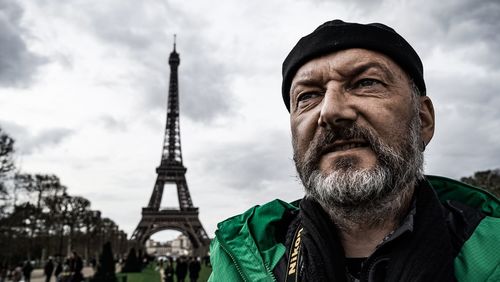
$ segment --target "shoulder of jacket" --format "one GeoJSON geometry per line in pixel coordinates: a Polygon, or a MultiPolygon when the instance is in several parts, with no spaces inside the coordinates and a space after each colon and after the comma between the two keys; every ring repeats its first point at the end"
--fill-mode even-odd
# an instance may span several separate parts
{"type": "Polygon", "coordinates": [[[480,210],[484,213],[489,216],[500,218],[500,200],[489,192],[481,188],[477,187],[458,181],[440,176],[427,175],[426,179],[435,190],[441,202],[444,202],[450,200],[459,202],[466,205],[480,210]]]}
{"type": "MultiPolygon", "coordinates": [[[[260,206],[255,206],[243,213],[232,217],[218,224],[218,228],[215,233],[215,238],[212,242],[211,247],[211,258],[213,255],[213,268],[216,272],[239,277],[247,277],[242,279],[253,281],[268,281],[272,276],[271,271],[285,251],[284,245],[276,242],[276,225],[280,223],[288,211],[298,210],[297,204],[292,204],[279,200],[275,200],[260,206]]],[[[238,281],[229,278],[214,281],[238,281]]],[[[215,273],[214,277],[222,274],[215,273]]]]}
{"type": "Polygon", "coordinates": [[[500,218],[486,216],[478,225],[471,236],[464,244],[454,262],[456,278],[460,281],[500,281],[500,256],[497,254],[500,249],[500,218]]]}
{"type": "Polygon", "coordinates": [[[285,202],[279,199],[274,200],[262,205],[257,205],[238,215],[229,218],[219,223],[217,226],[220,231],[232,233],[235,231],[239,232],[239,230],[246,225],[251,224],[256,224],[260,225],[264,224],[268,224],[276,220],[281,218],[286,211],[298,209],[298,200],[291,203],[285,202]]]}

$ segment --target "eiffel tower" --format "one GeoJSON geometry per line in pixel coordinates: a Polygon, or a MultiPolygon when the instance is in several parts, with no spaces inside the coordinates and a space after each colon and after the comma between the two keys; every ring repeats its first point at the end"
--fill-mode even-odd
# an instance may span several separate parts
{"type": "Polygon", "coordinates": [[[176,50],[175,35],[174,38],[174,46],[169,58],[169,63],[171,71],[168,97],[166,127],[163,146],[162,156],[160,165],[156,169],[157,177],[152,194],[147,207],[142,208],[142,217],[137,227],[133,233],[131,239],[143,246],[148,238],[153,234],[165,230],[176,230],[181,232],[189,238],[192,244],[193,250],[193,255],[203,256],[207,253],[210,241],[198,217],[198,208],[193,206],[192,200],[190,195],[185,176],[187,169],[183,166],[180,135],[179,116],[178,69],[180,62],[180,58],[176,50]],[[164,208],[160,207],[163,191],[166,184],[176,184],[179,205],[179,209],[175,208],[164,208]]]}

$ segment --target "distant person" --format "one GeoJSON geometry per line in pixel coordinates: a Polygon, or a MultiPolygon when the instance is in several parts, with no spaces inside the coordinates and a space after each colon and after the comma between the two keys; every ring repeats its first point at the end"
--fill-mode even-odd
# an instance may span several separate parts
{"type": "Polygon", "coordinates": [[[157,269],[161,271],[161,269],[162,271],[164,266],[163,262],[163,259],[161,259],[157,261],[157,269]]]}
{"type": "Polygon", "coordinates": [[[165,260],[164,277],[164,281],[167,282],[173,282],[174,280],[174,272],[173,261],[171,257],[168,257],[166,261],[165,260]]]}
{"type": "Polygon", "coordinates": [[[30,282],[31,280],[31,274],[33,270],[33,266],[32,266],[30,261],[28,259],[24,264],[22,268],[22,272],[24,279],[25,282],[30,282]]]}
{"type": "Polygon", "coordinates": [[[44,274],[46,277],[46,282],[50,282],[51,277],[54,270],[54,264],[52,258],[49,258],[44,267],[44,274]]]}
{"type": "Polygon", "coordinates": [[[63,270],[63,263],[61,259],[62,258],[58,258],[56,267],[54,272],[54,276],[55,276],[57,282],[61,281],[60,280],[59,277],[63,270]]]}
{"type": "Polygon", "coordinates": [[[205,255],[203,259],[205,266],[211,267],[210,260],[210,256],[206,255],[205,255]]]}
{"type": "Polygon", "coordinates": [[[187,262],[184,257],[180,257],[178,261],[177,260],[176,271],[177,281],[180,282],[184,282],[184,280],[187,274],[188,269],[188,265],[187,262]]]}
{"type": "Polygon", "coordinates": [[[197,257],[192,257],[189,263],[189,275],[191,282],[196,282],[199,276],[199,275],[201,268],[201,264],[197,257]]]}
{"type": "Polygon", "coordinates": [[[7,269],[6,265],[3,265],[3,263],[0,267],[0,282],[4,282],[6,281],[7,273],[7,269]]]}
{"type": "Polygon", "coordinates": [[[19,265],[14,268],[11,274],[11,277],[13,282],[17,282],[21,281],[23,274],[22,270],[23,266],[21,262],[19,265]]]}
{"type": "Polygon", "coordinates": [[[97,263],[96,259],[93,257],[90,259],[90,264],[94,272],[96,271],[97,263]]]}
{"type": "Polygon", "coordinates": [[[70,282],[80,282],[84,280],[82,273],[83,266],[83,262],[81,258],[77,253],[76,251],[73,251],[69,261],[69,266],[71,274],[71,277],[70,282]]]}

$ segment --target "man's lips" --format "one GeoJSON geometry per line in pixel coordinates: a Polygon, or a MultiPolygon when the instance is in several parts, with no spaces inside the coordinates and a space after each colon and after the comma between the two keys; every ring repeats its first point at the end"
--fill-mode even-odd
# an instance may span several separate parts
{"type": "Polygon", "coordinates": [[[351,140],[338,140],[324,147],[322,151],[322,155],[333,152],[337,152],[344,151],[355,148],[364,147],[369,147],[369,143],[362,139],[353,139],[351,140]]]}

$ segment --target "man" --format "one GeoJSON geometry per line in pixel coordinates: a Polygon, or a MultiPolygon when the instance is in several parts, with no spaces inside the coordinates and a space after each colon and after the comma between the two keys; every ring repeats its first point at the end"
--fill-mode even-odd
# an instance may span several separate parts
{"type": "Polygon", "coordinates": [[[52,258],[53,257],[49,257],[49,258],[44,267],[44,274],[46,277],[45,281],[48,282],[50,282],[51,278],[54,268],[54,264],[52,258]]]}
{"type": "Polygon", "coordinates": [[[303,200],[289,204],[278,200],[251,209],[243,214],[220,223],[211,247],[212,281],[500,281],[500,258],[498,254],[500,235],[500,201],[479,189],[446,178],[423,175],[423,152],[434,134],[434,111],[431,99],[427,96],[421,60],[410,44],[391,28],[382,24],[357,24],[335,20],[325,23],[297,43],[283,63],[282,95],[290,116],[295,165],[306,192],[303,200]]]}
{"type": "Polygon", "coordinates": [[[33,267],[30,261],[28,260],[27,259],[24,263],[23,268],[22,266],[22,271],[24,279],[25,282],[30,282],[31,280],[31,274],[33,270],[33,267]]]}
{"type": "Polygon", "coordinates": [[[191,257],[188,265],[190,281],[192,282],[196,282],[198,280],[199,274],[201,270],[201,264],[197,257],[191,257]]]}
{"type": "Polygon", "coordinates": [[[176,268],[175,272],[176,272],[177,281],[182,282],[184,282],[184,280],[186,277],[188,270],[188,264],[187,259],[181,256],[178,260],[176,264],[176,268]]]}
{"type": "Polygon", "coordinates": [[[69,266],[71,274],[71,278],[70,281],[73,282],[79,282],[84,280],[83,273],[82,275],[83,265],[83,261],[76,251],[72,251],[71,256],[69,262],[69,266]]]}
{"type": "Polygon", "coordinates": [[[56,279],[56,281],[60,281],[61,279],[59,277],[63,271],[63,258],[60,256],[59,255],[56,259],[56,263],[57,263],[56,267],[54,271],[54,275],[56,279]]]}

